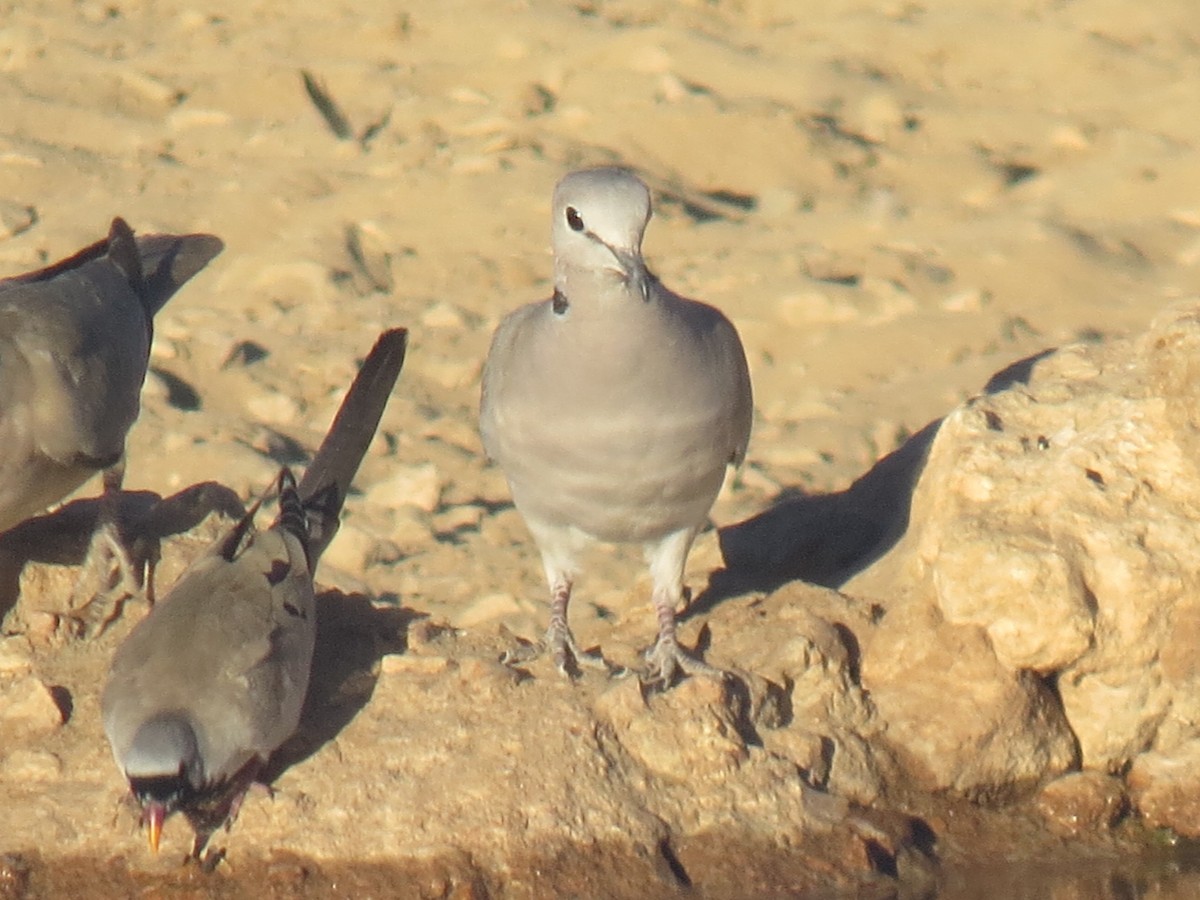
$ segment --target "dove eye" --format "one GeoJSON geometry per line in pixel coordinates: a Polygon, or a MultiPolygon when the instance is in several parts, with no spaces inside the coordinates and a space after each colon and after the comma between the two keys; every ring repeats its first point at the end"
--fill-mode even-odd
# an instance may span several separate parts
{"type": "Polygon", "coordinates": [[[568,206],[566,209],[566,219],[569,226],[574,232],[580,232],[584,230],[584,222],[574,207],[568,206]]]}

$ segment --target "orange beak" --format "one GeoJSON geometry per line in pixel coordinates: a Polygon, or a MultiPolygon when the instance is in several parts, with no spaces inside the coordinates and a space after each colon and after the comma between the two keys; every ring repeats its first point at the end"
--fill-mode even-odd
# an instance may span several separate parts
{"type": "Polygon", "coordinates": [[[165,809],[161,804],[152,802],[143,809],[143,821],[147,829],[149,845],[152,851],[157,855],[165,814],[165,809]]]}

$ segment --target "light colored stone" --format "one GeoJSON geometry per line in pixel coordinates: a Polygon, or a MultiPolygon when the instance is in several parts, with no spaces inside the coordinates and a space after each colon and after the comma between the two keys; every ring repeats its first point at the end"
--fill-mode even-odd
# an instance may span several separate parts
{"type": "Polygon", "coordinates": [[[474,627],[486,622],[504,617],[522,613],[521,606],[515,597],[508,593],[501,592],[485,595],[457,613],[451,621],[456,627],[467,628],[474,627]]]}
{"type": "Polygon", "coordinates": [[[388,477],[367,489],[366,498],[368,502],[388,507],[408,506],[427,513],[432,513],[439,508],[444,485],[436,465],[432,463],[395,467],[388,477]]]}
{"type": "Polygon", "coordinates": [[[436,515],[432,521],[432,529],[439,534],[453,534],[461,531],[478,529],[485,512],[484,507],[472,504],[454,505],[436,515]]]}
{"type": "Polygon", "coordinates": [[[245,401],[245,406],[248,413],[254,420],[275,426],[287,426],[296,423],[303,413],[302,404],[296,398],[278,391],[271,390],[251,394],[245,401]]]}
{"type": "Polygon", "coordinates": [[[682,784],[698,780],[703,781],[728,777],[747,759],[747,749],[736,728],[728,689],[723,683],[707,678],[690,678],[665,694],[655,696],[647,703],[636,678],[620,681],[601,695],[596,704],[596,714],[612,727],[621,745],[646,769],[662,777],[682,784]]]}
{"type": "MultiPolygon", "coordinates": [[[[907,536],[885,557],[849,584],[848,589],[910,593],[931,600],[949,625],[978,627],[987,640],[978,646],[968,694],[990,693],[993,700],[1017,689],[1034,707],[1018,701],[1013,720],[1054,706],[1066,717],[1087,769],[1119,770],[1146,748],[1168,749],[1200,735],[1200,667],[1193,660],[1200,624],[1200,558],[1194,533],[1200,502],[1200,305],[1182,305],[1162,313],[1147,332],[1134,340],[1075,345],[1032,362],[1013,388],[977,398],[946,416],[932,442],[912,499],[907,536]],[[1037,688],[1031,674],[1053,679],[1057,694],[1037,688]],[[989,655],[1000,665],[993,672],[985,663],[989,655]]],[[[928,716],[896,683],[873,694],[894,738],[918,740],[918,756],[950,775],[921,734],[947,711],[930,707],[928,716]],[[919,727],[909,735],[891,719],[903,708],[903,720],[919,727]]],[[[863,674],[891,683],[896,667],[871,649],[863,674]]],[[[896,660],[922,648],[880,643],[896,660]]],[[[1043,757],[1050,774],[1064,759],[1056,752],[1043,757]]],[[[913,669],[914,685],[942,677],[913,669]]],[[[931,620],[915,627],[913,642],[936,623],[931,620]]],[[[932,670],[952,663],[944,660],[929,663],[932,670]]]]}
{"type": "Polygon", "coordinates": [[[64,714],[49,687],[35,675],[25,675],[0,687],[0,730],[11,739],[15,736],[43,735],[52,733],[61,727],[65,720],[64,714]]]}
{"type": "Polygon", "coordinates": [[[1095,771],[1069,773],[1054,780],[1041,789],[1036,800],[1037,809],[1054,828],[1064,833],[1073,835],[1111,829],[1127,811],[1128,803],[1123,784],[1119,778],[1095,771]]]}
{"type": "Polygon", "coordinates": [[[979,799],[1000,799],[1013,796],[1051,775],[1062,773],[1075,762],[1074,738],[1055,696],[1035,676],[1009,670],[996,657],[984,632],[976,626],[954,625],[943,621],[936,609],[917,599],[893,607],[863,649],[862,681],[887,729],[883,737],[919,786],[930,791],[952,790],[979,799]]]}
{"type": "Polygon", "coordinates": [[[422,325],[428,328],[435,328],[455,330],[462,330],[466,324],[462,311],[456,307],[447,303],[440,302],[433,305],[422,314],[421,319],[422,325]]]}
{"type": "Polygon", "coordinates": [[[1127,777],[1131,799],[1142,818],[1149,826],[1169,828],[1188,838],[1200,838],[1200,740],[1193,740],[1169,753],[1150,752],[1140,755],[1135,761],[1127,777]]]}
{"type": "Polygon", "coordinates": [[[383,551],[383,542],[378,536],[350,522],[344,522],[339,528],[335,538],[325,551],[322,558],[323,563],[353,574],[361,574],[373,562],[386,555],[383,551]]]}
{"type": "Polygon", "coordinates": [[[63,775],[63,765],[61,759],[52,752],[31,748],[24,747],[14,749],[2,758],[5,776],[24,783],[43,783],[55,781],[63,775]]]}
{"type": "Polygon", "coordinates": [[[6,676],[11,678],[28,674],[32,671],[33,657],[29,641],[23,637],[11,637],[0,641],[0,676],[6,676]]]}

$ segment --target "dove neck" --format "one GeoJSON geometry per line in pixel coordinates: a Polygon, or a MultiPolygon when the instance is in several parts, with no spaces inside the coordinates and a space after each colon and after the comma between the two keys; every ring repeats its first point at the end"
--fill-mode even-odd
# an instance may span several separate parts
{"type": "Polygon", "coordinates": [[[614,313],[628,314],[631,306],[647,308],[654,304],[656,279],[641,263],[627,267],[609,267],[597,268],[562,265],[556,267],[555,278],[556,309],[577,316],[601,316],[614,313]]]}

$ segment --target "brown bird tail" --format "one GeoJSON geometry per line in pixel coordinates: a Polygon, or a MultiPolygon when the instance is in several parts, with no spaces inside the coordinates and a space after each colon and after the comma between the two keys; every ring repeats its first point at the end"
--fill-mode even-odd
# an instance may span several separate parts
{"type": "Polygon", "coordinates": [[[407,340],[407,329],[397,328],[382,333],[363,363],[339,409],[322,444],[299,484],[299,495],[308,513],[309,531],[309,555],[313,567],[336,533],[342,507],[353,479],[372,440],[404,362],[407,340]]]}

